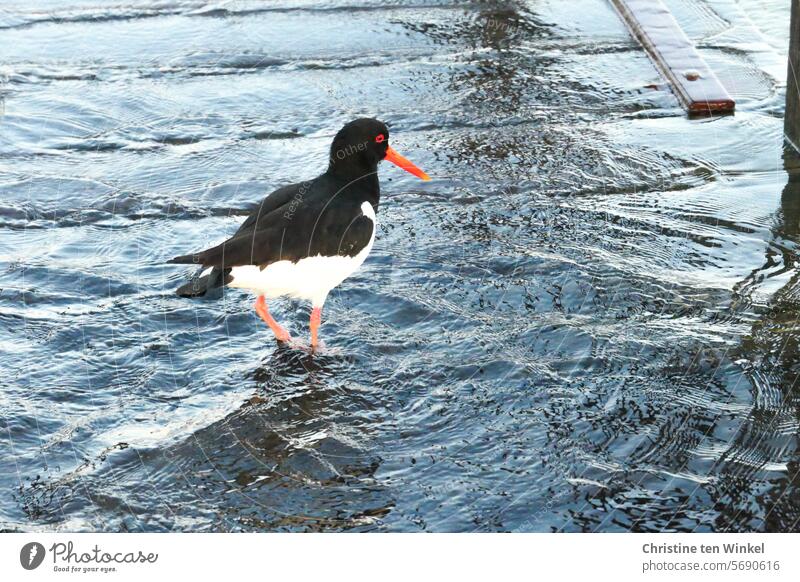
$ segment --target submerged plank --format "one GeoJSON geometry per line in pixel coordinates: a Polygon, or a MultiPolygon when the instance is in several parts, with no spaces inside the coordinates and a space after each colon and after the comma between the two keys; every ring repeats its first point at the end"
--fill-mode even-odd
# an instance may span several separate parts
{"type": "Polygon", "coordinates": [[[690,114],[733,113],[735,103],[661,0],[610,0],[634,36],[639,40],[663,75],[670,81],[675,94],[690,114]]]}
{"type": "Polygon", "coordinates": [[[800,3],[793,1],[791,7],[790,38],[786,94],[785,123],[785,139],[800,153],[800,3]]]}

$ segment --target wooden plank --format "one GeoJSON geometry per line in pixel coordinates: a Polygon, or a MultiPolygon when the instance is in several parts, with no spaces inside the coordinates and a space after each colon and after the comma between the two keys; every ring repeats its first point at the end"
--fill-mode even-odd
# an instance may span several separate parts
{"type": "Polygon", "coordinates": [[[610,0],[636,39],[642,44],[657,67],[670,82],[674,92],[690,115],[730,113],[734,111],[735,103],[705,61],[700,55],[661,0],[610,0]]]}
{"type": "Polygon", "coordinates": [[[785,123],[784,131],[786,139],[796,150],[800,151],[800,0],[792,0],[791,7],[790,40],[789,49],[786,96],[785,123]]]}

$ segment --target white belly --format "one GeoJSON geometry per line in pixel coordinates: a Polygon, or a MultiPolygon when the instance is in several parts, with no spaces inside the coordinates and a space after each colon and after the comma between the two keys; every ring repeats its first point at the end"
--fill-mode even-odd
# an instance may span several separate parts
{"type": "Polygon", "coordinates": [[[373,221],[373,231],[369,242],[356,256],[325,256],[319,255],[302,259],[295,263],[287,260],[275,262],[262,269],[255,265],[238,266],[231,269],[229,287],[248,289],[268,298],[287,296],[311,301],[313,306],[322,307],[329,292],[359,268],[369,254],[373,245],[377,228],[374,210],[370,204],[366,202],[361,206],[363,214],[373,221]]]}

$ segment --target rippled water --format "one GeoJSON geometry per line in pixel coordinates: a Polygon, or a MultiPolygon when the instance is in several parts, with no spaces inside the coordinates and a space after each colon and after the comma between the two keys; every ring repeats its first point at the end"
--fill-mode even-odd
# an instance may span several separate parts
{"type": "MultiPolygon", "coordinates": [[[[786,170],[781,143],[789,2],[669,0],[670,7],[739,103],[734,117],[690,120],[605,0],[452,3],[420,2],[128,0],[108,4],[99,0],[11,0],[0,9],[0,363],[0,528],[7,530],[731,531],[800,529],[798,417],[800,174],[786,170]],[[166,258],[223,240],[269,190],[319,173],[332,135],[344,122],[366,114],[391,123],[394,146],[435,177],[426,185],[389,166],[381,169],[383,189],[378,240],[363,270],[336,291],[326,306],[325,349],[318,355],[276,346],[245,294],[231,289],[222,299],[188,301],[172,293],[192,270],[163,264],[166,258]]],[[[272,310],[295,334],[307,334],[308,307],[286,301],[272,310]]]]}

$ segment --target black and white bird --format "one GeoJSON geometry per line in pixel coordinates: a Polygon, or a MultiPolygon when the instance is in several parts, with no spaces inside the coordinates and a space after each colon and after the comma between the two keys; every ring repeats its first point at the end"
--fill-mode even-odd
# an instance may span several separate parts
{"type": "Polygon", "coordinates": [[[310,324],[312,349],[317,346],[322,309],[329,292],[359,268],[372,248],[376,232],[376,217],[380,196],[377,166],[384,158],[425,181],[431,178],[389,146],[389,131],[385,124],[375,119],[361,118],[346,124],[336,135],[331,146],[329,167],[323,174],[311,180],[283,187],[268,195],[250,215],[232,237],[220,244],[201,252],[175,257],[169,263],[200,265],[209,272],[180,287],[176,292],[183,297],[200,297],[210,289],[224,285],[250,290],[257,295],[255,310],[273,332],[278,341],[290,341],[290,335],[269,313],[266,300],[284,296],[310,301],[312,305],[310,324]]]}

